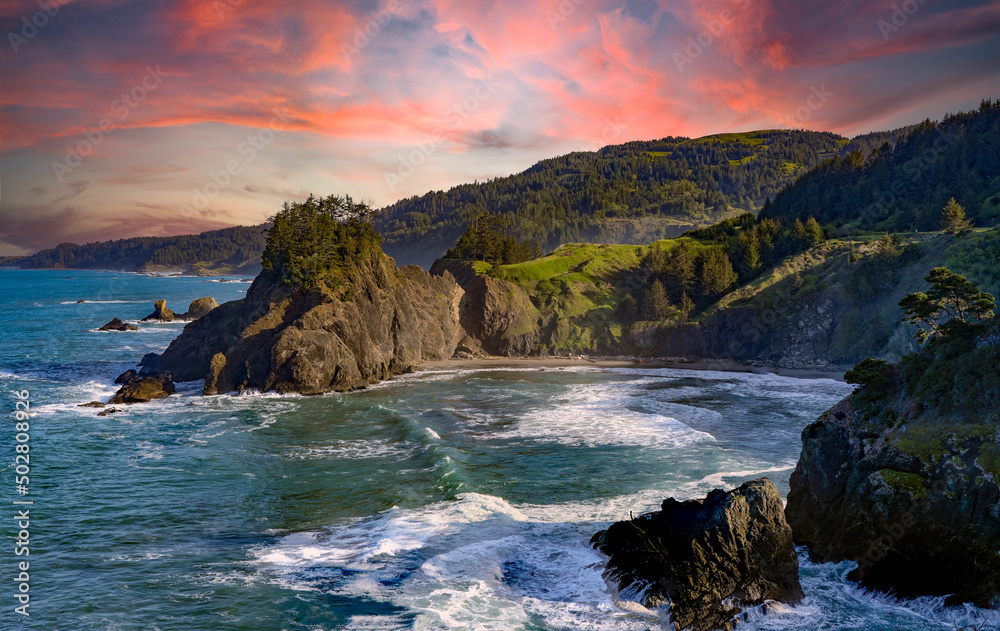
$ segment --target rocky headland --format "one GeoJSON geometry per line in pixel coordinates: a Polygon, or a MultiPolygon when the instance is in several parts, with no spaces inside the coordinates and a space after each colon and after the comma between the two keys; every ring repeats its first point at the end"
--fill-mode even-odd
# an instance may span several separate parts
{"type": "Polygon", "coordinates": [[[984,332],[982,326],[956,326],[948,336],[934,339],[922,353],[905,358],[900,364],[865,363],[847,375],[864,386],[802,431],[802,455],[791,478],[786,513],[797,543],[808,546],[810,556],[819,561],[857,561],[858,567],[848,576],[865,586],[907,598],[926,595],[946,596],[952,604],[971,602],[981,607],[1000,608],[1000,403],[1000,323],[995,322],[984,332]]]}

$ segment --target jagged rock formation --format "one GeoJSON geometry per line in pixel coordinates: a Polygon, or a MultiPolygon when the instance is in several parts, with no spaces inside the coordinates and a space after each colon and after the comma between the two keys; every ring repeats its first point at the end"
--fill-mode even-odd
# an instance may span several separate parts
{"type": "Polygon", "coordinates": [[[964,424],[937,417],[918,400],[900,398],[893,402],[901,420],[891,424],[859,409],[857,394],[836,405],[802,432],[802,455],[791,478],[786,514],[798,544],[808,545],[811,557],[821,561],[854,560],[859,564],[849,577],[868,587],[907,597],[948,594],[952,603],[971,601],[982,607],[1000,608],[1000,453],[996,422],[983,417],[980,423],[964,424]]]}
{"type": "Polygon", "coordinates": [[[166,307],[166,300],[161,299],[154,302],[154,312],[143,318],[142,321],[156,321],[169,322],[175,320],[176,316],[173,311],[166,307]]]}
{"type": "Polygon", "coordinates": [[[101,331],[130,331],[139,330],[139,327],[124,322],[116,317],[98,329],[101,331]]]}
{"type": "Polygon", "coordinates": [[[219,303],[212,297],[202,297],[190,303],[188,310],[183,317],[185,319],[195,319],[200,318],[219,306],[219,303]]]}
{"type": "Polygon", "coordinates": [[[539,339],[540,331],[538,323],[540,315],[523,289],[508,281],[480,276],[467,289],[461,303],[461,323],[471,336],[479,340],[484,350],[490,354],[507,356],[526,355],[534,351],[539,339]]]}
{"type": "Polygon", "coordinates": [[[450,276],[436,277],[412,265],[398,270],[393,261],[376,248],[349,273],[345,284],[335,292],[297,288],[269,279],[264,273],[255,280],[244,299],[223,304],[190,324],[160,357],[144,357],[141,375],[168,371],[176,381],[205,380],[204,393],[211,394],[250,389],[310,394],[355,389],[412,369],[423,360],[450,358],[466,333],[459,324],[459,305],[463,292],[450,276]]]}
{"type": "Polygon", "coordinates": [[[792,540],[792,532],[784,518],[780,494],[768,478],[745,483],[733,491],[714,490],[705,499],[680,502],[672,498],[664,501],[660,511],[617,523],[594,536],[591,543],[609,557],[605,577],[617,582],[621,596],[637,598],[645,607],[666,607],[676,628],[703,631],[714,629],[731,630],[741,609],[773,601],[796,603],[803,597],[798,575],[798,563],[792,540]]]}

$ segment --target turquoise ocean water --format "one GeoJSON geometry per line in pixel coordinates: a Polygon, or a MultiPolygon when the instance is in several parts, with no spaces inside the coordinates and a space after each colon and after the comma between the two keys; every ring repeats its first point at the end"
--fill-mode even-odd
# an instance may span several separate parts
{"type": "MultiPolygon", "coordinates": [[[[104,333],[95,330],[113,317],[136,322],[162,297],[177,312],[195,298],[211,295],[221,302],[242,297],[250,284],[189,277],[153,277],[111,272],[1,270],[0,275],[0,404],[5,414],[0,435],[0,581],[0,628],[62,630],[262,630],[407,629],[634,630],[662,628],[654,613],[617,600],[601,577],[603,559],[587,545],[590,536],[610,522],[656,508],[665,496],[693,497],[767,474],[784,493],[800,447],[800,430],[850,390],[841,382],[731,373],[633,369],[457,370],[417,372],[360,392],[314,397],[257,395],[200,397],[200,384],[180,384],[178,395],[105,417],[78,404],[112,395],[114,378],[149,351],[161,351],[181,331],[182,323],[145,325],[138,332],[104,333]],[[30,500],[30,619],[15,613],[15,501],[30,500]],[[13,391],[31,392],[30,487],[27,496],[15,492],[13,391]]],[[[811,564],[801,558],[806,600],[776,616],[750,612],[745,629],[925,630],[999,624],[1000,619],[977,609],[946,609],[935,599],[901,602],[858,589],[844,579],[852,564],[811,564]]]]}

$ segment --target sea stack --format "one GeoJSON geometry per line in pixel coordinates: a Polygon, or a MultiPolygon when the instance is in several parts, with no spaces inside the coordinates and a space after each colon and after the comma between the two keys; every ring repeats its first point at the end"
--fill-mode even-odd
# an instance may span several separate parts
{"type": "Polygon", "coordinates": [[[792,539],[792,531],[784,517],[781,496],[768,478],[745,483],[732,491],[714,490],[703,500],[679,501],[670,497],[662,503],[661,510],[615,524],[592,537],[591,544],[609,557],[605,577],[616,583],[622,599],[635,599],[646,607],[665,609],[676,628],[701,631],[734,629],[738,615],[743,609],[773,602],[798,603],[803,597],[798,575],[798,562],[792,539]]]}
{"type": "Polygon", "coordinates": [[[154,302],[154,312],[142,319],[142,321],[156,321],[169,322],[175,320],[176,317],[173,311],[166,307],[166,300],[161,299],[154,302]]]}

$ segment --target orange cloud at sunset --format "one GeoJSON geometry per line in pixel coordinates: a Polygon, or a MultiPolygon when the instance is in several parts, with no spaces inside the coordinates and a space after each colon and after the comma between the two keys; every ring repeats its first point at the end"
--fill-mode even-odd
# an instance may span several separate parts
{"type": "Polygon", "coordinates": [[[40,10],[38,2],[6,2],[0,12],[3,43],[0,141],[2,253],[34,250],[67,240],[188,232],[235,223],[257,223],[289,199],[312,193],[344,192],[385,205],[405,196],[522,170],[543,157],[629,140],[795,126],[852,134],[938,116],[997,94],[997,34],[1000,27],[1000,2],[913,2],[913,13],[894,16],[893,3],[720,0],[671,2],[654,0],[368,1],[280,3],[272,0],[102,0],[65,2],[31,35],[24,22],[40,10]],[[191,202],[233,160],[240,169],[206,206],[191,202]],[[820,86],[832,95],[804,121],[793,115],[820,86]],[[406,178],[394,178],[414,151],[423,158],[406,178]],[[147,77],[158,68],[159,83],[147,77]]]}

